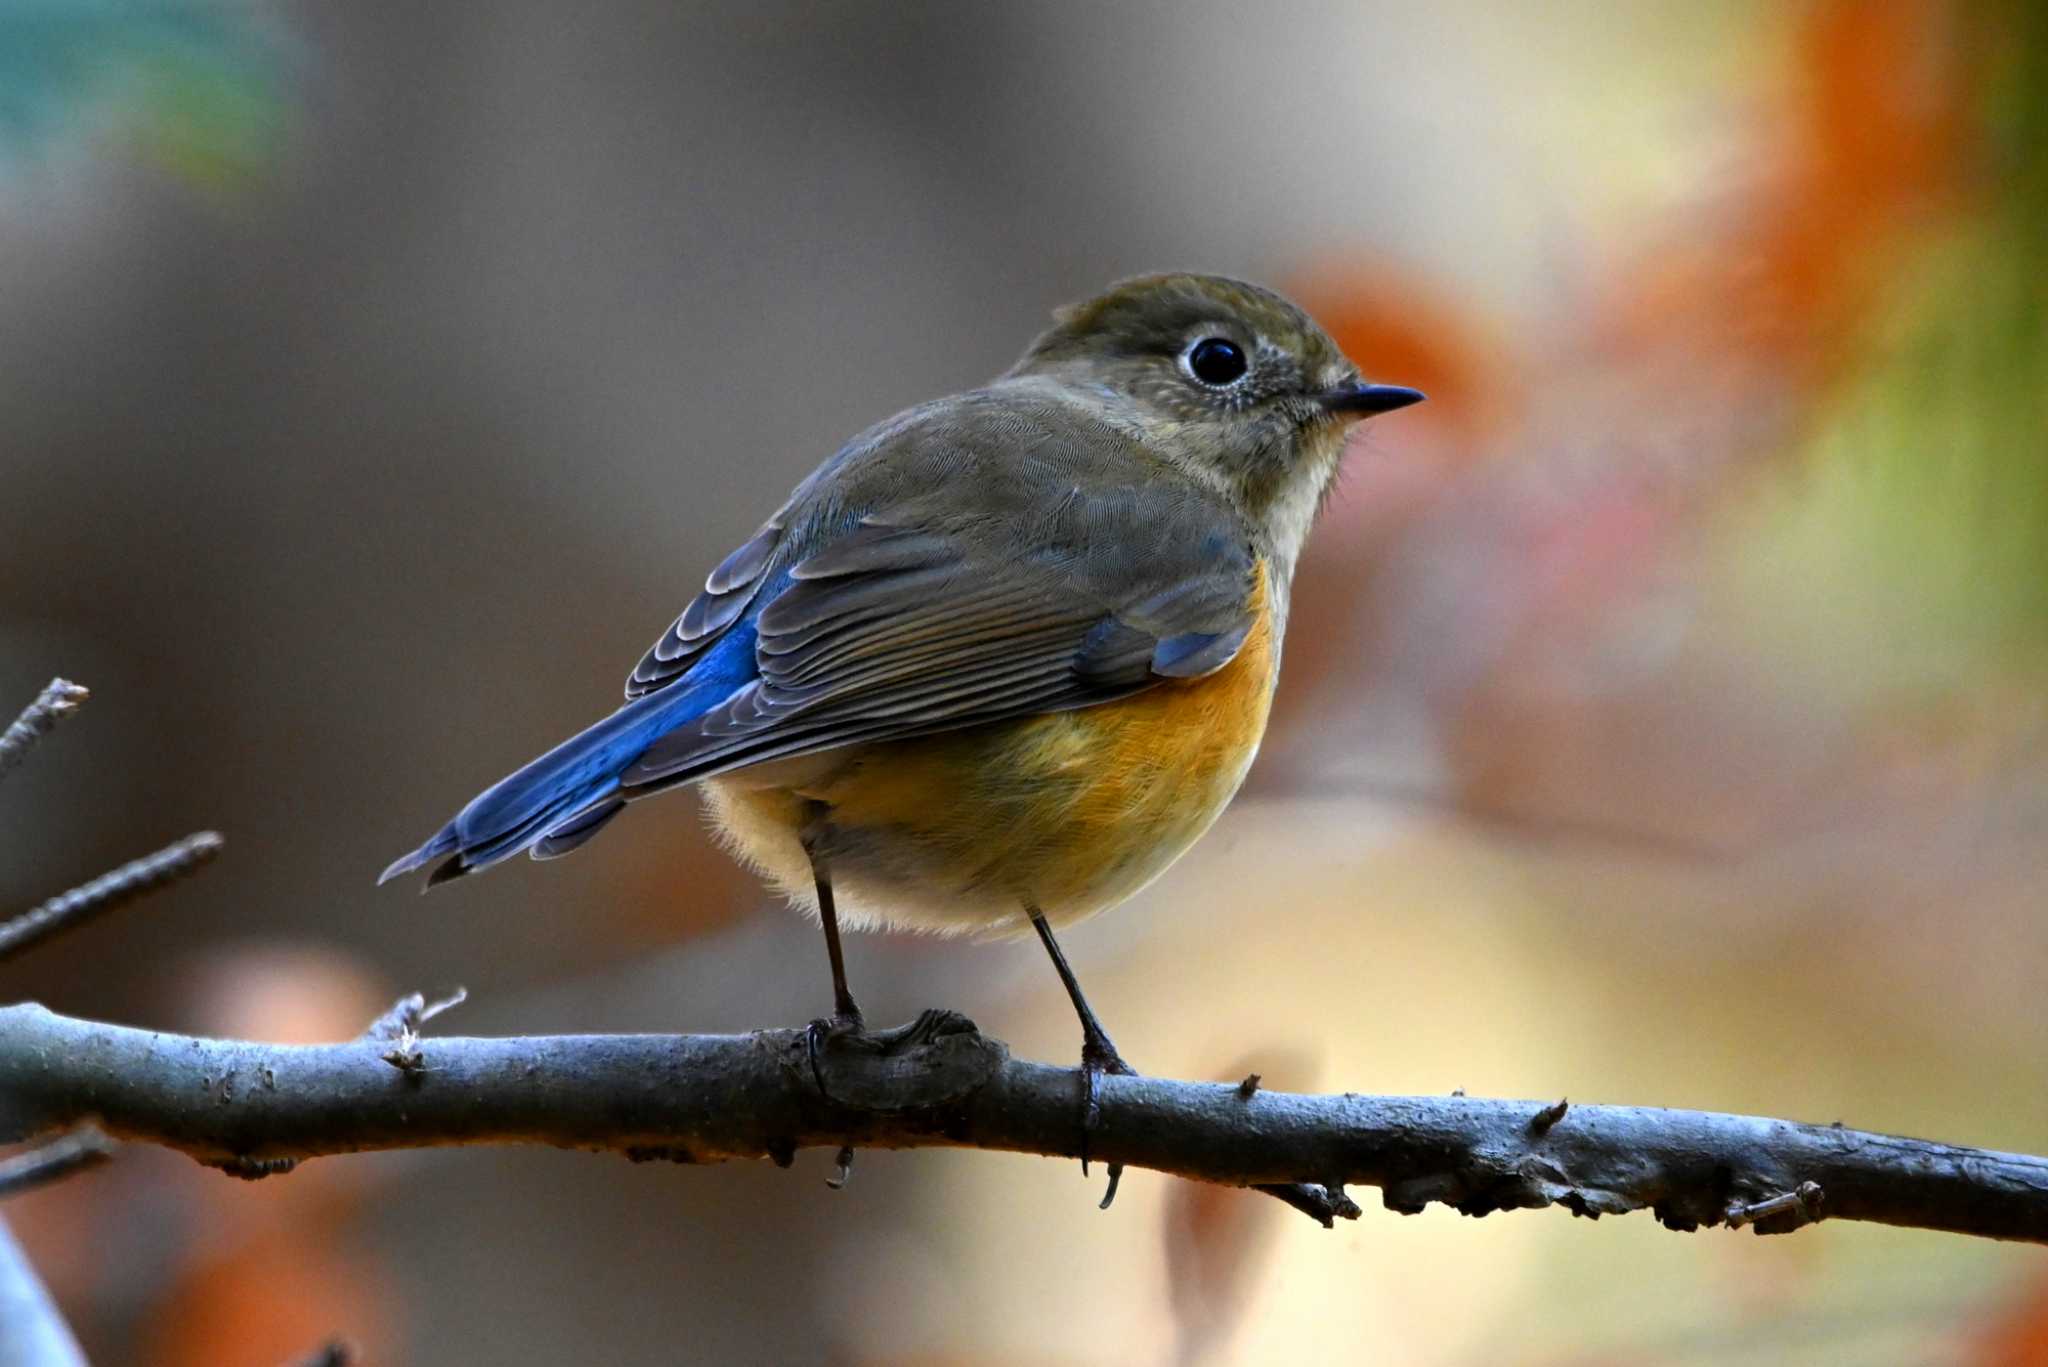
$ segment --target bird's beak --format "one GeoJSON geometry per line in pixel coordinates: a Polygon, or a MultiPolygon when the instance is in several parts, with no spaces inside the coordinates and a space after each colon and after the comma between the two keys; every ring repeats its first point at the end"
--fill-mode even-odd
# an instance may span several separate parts
{"type": "Polygon", "coordinates": [[[1357,418],[1391,412],[1423,401],[1426,396],[1418,390],[1401,386],[1365,383],[1361,381],[1341,386],[1324,392],[1317,399],[1324,413],[1347,418],[1357,418]]]}

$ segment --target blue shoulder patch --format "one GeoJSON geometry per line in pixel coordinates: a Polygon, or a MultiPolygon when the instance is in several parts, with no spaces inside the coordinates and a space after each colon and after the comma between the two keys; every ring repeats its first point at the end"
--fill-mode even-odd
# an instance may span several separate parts
{"type": "Polygon", "coordinates": [[[1250,631],[1250,619],[1221,633],[1184,633],[1160,640],[1153,653],[1150,667],[1155,674],[1170,678],[1195,678],[1208,674],[1228,663],[1237,653],[1250,631]]]}

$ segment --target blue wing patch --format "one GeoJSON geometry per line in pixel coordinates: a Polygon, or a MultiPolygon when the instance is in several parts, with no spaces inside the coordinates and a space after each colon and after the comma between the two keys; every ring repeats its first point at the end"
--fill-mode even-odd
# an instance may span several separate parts
{"type": "Polygon", "coordinates": [[[1167,678],[1188,679],[1201,677],[1222,667],[1234,658],[1249,634],[1252,622],[1248,619],[1224,631],[1208,633],[1194,632],[1179,634],[1159,641],[1151,656],[1151,672],[1167,678]]]}

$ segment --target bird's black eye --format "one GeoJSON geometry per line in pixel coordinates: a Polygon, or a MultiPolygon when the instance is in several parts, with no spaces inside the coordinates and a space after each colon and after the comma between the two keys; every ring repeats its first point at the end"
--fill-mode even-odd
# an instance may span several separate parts
{"type": "Polygon", "coordinates": [[[1186,353],[1186,361],[1190,372],[1204,384],[1221,387],[1233,384],[1246,374],[1248,365],[1244,352],[1237,344],[1223,337],[1209,337],[1194,343],[1186,353]]]}

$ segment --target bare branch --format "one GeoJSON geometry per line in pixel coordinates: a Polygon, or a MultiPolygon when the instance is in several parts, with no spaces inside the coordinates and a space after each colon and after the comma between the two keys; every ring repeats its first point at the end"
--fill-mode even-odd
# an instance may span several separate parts
{"type": "Polygon", "coordinates": [[[4,1223],[0,1223],[0,1362],[12,1367],[86,1367],[86,1357],[25,1255],[4,1223]]]}
{"type": "Polygon", "coordinates": [[[186,876],[213,859],[221,850],[224,842],[218,833],[207,831],[193,834],[150,855],[131,862],[45,902],[30,911],[0,925],[0,960],[5,960],[42,940],[186,876]]]}
{"type": "Polygon", "coordinates": [[[112,1156],[116,1147],[94,1126],[86,1124],[0,1162],[0,1199],[49,1183],[99,1164],[112,1156]]]}
{"type": "MultiPolygon", "coordinates": [[[[814,1081],[802,1030],[731,1036],[593,1036],[430,1039],[425,1069],[403,1074],[381,1059],[386,1040],[299,1047],[200,1039],[76,1020],[28,1004],[0,1009],[0,1137],[19,1137],[94,1117],[114,1135],[166,1145],[243,1174],[288,1160],[362,1150],[493,1143],[535,1143],[694,1163],[766,1157],[787,1165],[798,1148],[958,1146],[1075,1158],[1080,1153],[1080,1079],[1074,1071],[1016,1059],[959,1015],[933,1011],[885,1038],[827,1043],[814,1081]]],[[[1743,1222],[1770,1233],[1825,1216],[2048,1243],[2048,1159],[1756,1117],[1575,1103],[1540,1128],[1531,1119],[1561,1110],[1553,1104],[1460,1097],[1314,1096],[1131,1076],[1101,1079],[1101,1124],[1087,1139],[1095,1158],[1222,1184],[1377,1184],[1389,1209],[1413,1214],[1435,1200],[1469,1214],[1557,1205],[1588,1217],[1648,1208],[1673,1229],[1743,1222]]]]}
{"type": "Polygon", "coordinates": [[[78,709],[91,696],[84,687],[56,677],[0,736],[0,779],[4,777],[21,762],[35,745],[78,709]]]}

